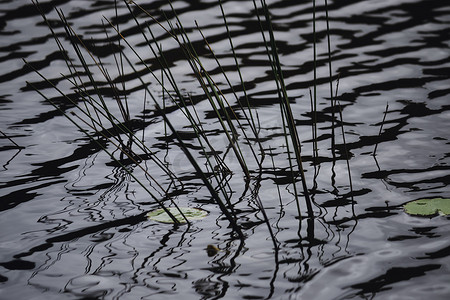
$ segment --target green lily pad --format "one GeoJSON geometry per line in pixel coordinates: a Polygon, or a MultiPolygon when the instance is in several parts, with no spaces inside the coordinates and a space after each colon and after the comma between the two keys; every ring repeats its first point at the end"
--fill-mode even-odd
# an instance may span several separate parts
{"type": "MultiPolygon", "coordinates": [[[[190,221],[202,219],[208,215],[207,211],[198,208],[184,207],[179,207],[179,208],[187,219],[190,221]]],[[[146,215],[148,219],[159,222],[165,223],[169,223],[173,224],[174,222],[170,216],[161,208],[150,212],[146,215]]],[[[181,223],[186,223],[186,221],[177,208],[173,207],[167,208],[174,217],[181,223]]]]}
{"type": "Polygon", "coordinates": [[[406,213],[417,216],[432,216],[440,214],[443,215],[450,215],[450,199],[440,198],[433,198],[431,199],[421,199],[413,201],[407,203],[403,206],[406,213]]]}

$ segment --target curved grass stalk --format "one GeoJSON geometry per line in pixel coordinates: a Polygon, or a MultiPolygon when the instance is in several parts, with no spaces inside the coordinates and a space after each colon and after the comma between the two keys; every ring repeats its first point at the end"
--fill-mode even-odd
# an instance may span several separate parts
{"type": "MultiPolygon", "coordinates": [[[[147,11],[136,3],[134,3],[137,7],[155,22],[179,44],[180,48],[183,52],[185,57],[206,95],[212,107],[215,112],[220,124],[223,129],[225,134],[242,169],[247,177],[247,178],[251,178],[246,164],[238,143],[235,143],[235,139],[232,137],[236,134],[236,130],[233,125],[229,116],[226,116],[225,121],[222,118],[215,103],[217,102],[226,115],[227,114],[214,83],[212,79],[204,68],[189,39],[173,7],[172,10],[178,22],[178,31],[180,32],[181,40],[177,34],[171,33],[176,31],[169,21],[169,25],[171,28],[171,32],[147,11]],[[224,125],[226,121],[228,125],[229,129],[224,125]],[[229,130],[233,133],[233,136],[230,135],[229,130]],[[207,81],[203,80],[204,77],[207,81]]],[[[180,100],[183,99],[177,88],[172,76],[168,76],[168,78],[172,78],[171,83],[180,100]]],[[[150,46],[150,44],[134,14],[132,14],[144,37],[148,45],[150,46]]],[[[127,2],[128,8],[131,14],[132,12],[127,2]]],[[[153,50],[154,57],[158,57],[157,56],[153,50]]],[[[146,64],[141,58],[142,63],[146,64]]]]}
{"type": "MultiPolygon", "coordinates": [[[[256,129],[256,125],[254,124],[253,117],[249,118],[246,111],[242,105],[230,81],[218,59],[207,40],[203,33],[199,27],[197,21],[195,21],[196,26],[211,54],[214,58],[234,96],[238,104],[254,135],[260,151],[261,155],[261,160],[259,161],[253,147],[249,147],[256,161],[261,169],[264,158],[265,153],[263,147],[259,138],[258,132],[256,129]]],[[[230,104],[226,98],[222,95],[224,100],[232,111],[240,129],[250,146],[250,141],[248,136],[243,126],[232,109],[230,104]]],[[[249,112],[251,112],[247,94],[245,91],[245,97],[247,101],[249,112]]],[[[237,67],[240,75],[239,65],[236,60],[237,67]]],[[[241,80],[241,84],[244,86],[242,79],[241,80]]],[[[242,75],[239,76],[242,78],[242,75]]]]}
{"type": "MultiPolygon", "coordinates": [[[[224,22],[225,27],[227,31],[228,38],[233,55],[234,60],[241,84],[246,102],[247,102],[248,111],[250,116],[250,120],[249,124],[252,131],[258,141],[259,141],[258,135],[258,131],[256,130],[256,126],[252,111],[252,108],[249,101],[248,96],[243,78],[238,61],[237,60],[237,56],[233,42],[231,37],[231,33],[228,24],[221,0],[219,0],[219,4],[224,22]]],[[[261,154],[264,155],[264,151],[262,149],[262,145],[259,142],[260,149],[262,150],[261,154]]],[[[236,97],[240,106],[242,107],[242,106],[238,98],[236,97]]],[[[248,118],[245,113],[245,109],[242,109],[247,119],[249,119],[248,118]]]]}
{"type": "MultiPolygon", "coordinates": [[[[154,56],[158,61],[162,67],[162,71],[168,79],[178,98],[181,102],[181,106],[167,89],[164,84],[154,73],[143,59],[139,55],[122,35],[117,30],[112,23],[108,21],[113,28],[125,42],[134,53],[142,64],[143,64],[148,71],[167,94],[173,103],[178,107],[188,120],[195,131],[197,135],[203,137],[206,142],[212,151],[215,152],[212,146],[209,142],[207,137],[203,133],[203,132],[198,126],[194,119],[187,108],[187,105],[183,95],[182,95],[170,70],[164,56],[161,48],[156,42],[152,32],[149,28],[153,40],[157,47],[161,57],[161,59],[159,59],[158,55],[151,45],[150,41],[145,34],[141,26],[132,12],[130,8],[128,9],[132,15],[144,38],[147,44],[151,50],[154,56]]],[[[131,63],[129,61],[129,65],[135,70],[131,63]]],[[[140,77],[139,78],[143,84],[143,82],[140,77]]],[[[153,98],[152,96],[153,101],[157,101],[153,98]]],[[[159,26],[163,26],[162,24],[159,26]]]]}
{"type": "MultiPolygon", "coordinates": [[[[158,198],[154,196],[152,192],[124,165],[120,161],[115,158],[113,154],[109,151],[96,139],[88,132],[84,129],[63,110],[55,103],[36,88],[31,83],[27,82],[33,88],[45,99],[59,111],[72,123],[82,132],[90,139],[94,142],[107,154],[127,172],[158,204],[169,216],[173,220],[175,224],[180,224],[180,223],[158,198]]],[[[174,201],[173,203],[175,206],[180,212],[180,213],[184,218],[189,225],[189,220],[184,216],[182,212],[178,207],[174,201]]],[[[120,150],[119,146],[114,143],[112,144],[120,150]]],[[[88,124],[86,121],[82,123],[88,124]]],[[[104,138],[108,139],[105,135],[104,138]]]]}
{"type": "MultiPolygon", "coordinates": [[[[198,133],[197,136],[198,140],[202,148],[205,149],[201,140],[199,136],[202,136],[213,153],[216,153],[212,146],[209,142],[207,136],[203,133],[204,131],[201,127],[201,123],[196,121],[191,114],[183,97],[176,86],[175,86],[177,94],[179,94],[181,98],[182,102],[182,106],[177,102],[172,97],[169,92],[165,87],[161,80],[161,86],[164,92],[167,92],[169,96],[181,110],[186,117],[190,122],[194,129],[198,133]]],[[[150,95],[153,101],[156,102],[156,100],[151,92],[149,91],[141,77],[138,77],[145,89],[150,95]]],[[[146,64],[144,60],[140,58],[138,54],[135,52],[138,58],[153,75],[155,79],[159,82],[159,79],[157,78],[146,64]]],[[[125,54],[124,56],[127,61],[128,65],[132,68],[135,73],[137,73],[137,71],[129,60],[125,54]]],[[[207,151],[204,149],[204,153],[207,159],[209,165],[213,168],[213,166],[210,162],[208,158],[207,151]]],[[[220,161],[219,164],[225,165],[218,155],[214,155],[214,158],[220,161]]],[[[158,44],[156,44],[161,54],[162,50],[158,44]]],[[[170,77],[172,75],[169,69],[167,73],[170,77]]],[[[124,39],[124,40],[130,48],[132,46],[124,39]]],[[[220,180],[216,178],[216,179],[220,186],[220,180]]],[[[222,191],[225,197],[227,198],[226,193],[222,191]]],[[[212,175],[216,176],[215,171],[212,175]]],[[[131,48],[132,52],[135,50],[131,48]]],[[[147,44],[150,46],[150,43],[147,44]]]]}
{"type": "MultiPolygon", "coordinates": [[[[130,138],[139,141],[137,144],[139,148],[145,152],[150,154],[150,158],[157,164],[159,168],[165,172],[173,182],[176,177],[169,169],[165,167],[148,147],[137,138],[135,138],[131,130],[117,119],[114,114],[110,113],[108,107],[104,101],[99,102],[90,96],[80,76],[72,62],[66,54],[66,51],[44,14],[37,4],[37,7],[41,13],[57,44],[61,52],[64,56],[66,64],[74,80],[72,82],[67,76],[61,75],[67,80],[81,93],[86,94],[83,96],[86,111],[82,110],[77,104],[76,102],[69,98],[69,101],[87,116],[91,121],[94,128],[97,132],[97,125],[101,130],[106,130],[102,123],[100,115],[109,120],[112,125],[112,130],[114,130],[115,134],[108,131],[108,136],[116,136],[120,144],[125,149],[130,149],[131,145],[125,145],[123,141],[120,137],[120,133],[128,134],[130,138]],[[92,116],[87,104],[91,105],[96,115],[96,119],[92,116]],[[78,77],[80,84],[77,83],[76,78],[78,77]]],[[[80,59],[85,70],[90,70],[78,46],[73,39],[75,36],[81,43],[81,40],[70,27],[62,12],[58,12],[64,27],[69,27],[65,29],[72,37],[70,40],[77,54],[80,59]]],[[[115,91],[113,83],[103,65],[95,63],[105,76],[107,81],[110,85],[112,90],[115,91]]],[[[125,122],[130,118],[123,114],[125,122]]],[[[88,51],[90,56],[94,56],[85,48],[86,51],[88,51]]],[[[102,101],[101,94],[97,94],[102,101]]],[[[92,83],[92,76],[89,76],[90,79],[92,83]]],[[[123,106],[120,111],[124,111],[123,106]]],[[[40,73],[39,75],[45,79],[40,73]]],[[[154,181],[159,185],[156,180],[154,181]]],[[[165,192],[164,189],[160,188],[165,192]]]]}
{"type": "MultiPolygon", "coordinates": [[[[308,189],[306,183],[301,154],[301,144],[293,115],[283,76],[281,65],[278,54],[272,24],[266,2],[261,0],[261,4],[263,8],[266,22],[268,26],[270,49],[266,43],[266,48],[268,52],[268,55],[272,57],[271,62],[272,62],[271,66],[276,80],[282,106],[282,110],[284,114],[289,132],[290,139],[293,145],[294,152],[302,184],[308,214],[311,219],[313,216],[313,211],[308,189]]],[[[256,7],[255,0],[253,0],[255,7],[256,7]]],[[[260,32],[264,35],[263,31],[260,32]]]]}
{"type": "MultiPolygon", "coordinates": [[[[185,154],[187,158],[208,189],[211,195],[222,212],[225,215],[233,229],[238,235],[239,239],[244,239],[244,235],[241,229],[237,224],[234,218],[225,205],[207,178],[206,174],[202,170],[195,159],[190,152],[186,145],[183,141],[173,125],[161,108],[158,102],[153,97],[155,108],[161,115],[174,136],[178,142],[181,149],[185,154]]],[[[153,76],[160,83],[156,76],[147,65],[145,62],[133,48],[122,34],[107,20],[117,33],[124,41],[130,48],[153,76]]],[[[178,43],[179,39],[175,37],[178,43]]],[[[182,46],[181,42],[179,46],[182,46]]],[[[127,4],[128,8],[130,6],[127,4]]]]}
{"type": "MultiPolygon", "coordinates": [[[[236,220],[230,200],[232,191],[227,191],[229,176],[225,160],[230,153],[234,154],[246,178],[245,195],[249,192],[257,204],[269,229],[276,251],[278,245],[259,195],[259,188],[249,187],[251,175],[243,150],[249,147],[259,167],[259,175],[255,177],[260,180],[265,153],[256,124],[257,113],[250,105],[249,97],[241,71],[222,2],[218,0],[223,20],[248,109],[245,109],[214,52],[197,24],[197,28],[215,60],[233,93],[244,115],[246,123],[237,117],[234,108],[230,104],[215,81],[213,75],[208,73],[189,36],[172,5],[169,1],[175,20],[175,25],[166,16],[167,26],[161,23],[145,9],[132,1],[124,1],[154,57],[161,67],[161,75],[158,75],[130,44],[122,34],[118,25],[113,25],[106,17],[105,19],[117,34],[118,41],[126,44],[144,67],[138,72],[127,56],[121,50],[118,58],[114,52],[114,59],[119,75],[113,79],[100,58],[94,56],[80,36],[76,34],[61,11],[56,10],[64,25],[64,29],[81,65],[82,73],[75,66],[66,54],[66,63],[71,76],[63,76],[77,90],[77,94],[83,99],[84,108],[75,100],[63,94],[56,86],[51,85],[82,113],[70,115],[50,99],[45,98],[94,142],[99,135],[106,140],[122,155],[127,157],[144,171],[150,182],[154,181],[163,192],[167,194],[171,186],[166,189],[158,183],[140,163],[142,158],[131,151],[131,146],[135,144],[151,158],[171,178],[171,184],[175,182],[175,176],[144,143],[126,123],[131,121],[126,88],[126,76],[137,78],[151,97],[157,114],[162,116],[164,124],[173,135],[175,141],[188,160],[231,226],[242,242],[244,238],[242,230],[236,220]],[[169,66],[161,46],[157,41],[148,21],[144,25],[140,23],[130,6],[132,2],[175,41],[196,78],[215,115],[216,126],[225,137],[227,148],[223,155],[214,149],[211,137],[202,125],[192,99],[187,98],[182,92],[169,66]],[[212,177],[196,159],[169,118],[166,109],[166,95],[183,114],[193,130],[201,150],[200,153],[205,157],[207,170],[212,170],[212,177]],[[150,74],[163,89],[163,109],[148,88],[149,83],[144,81],[142,74],[150,74]],[[118,120],[107,103],[102,90],[107,87],[112,93],[124,122],[118,120]],[[105,80],[105,84],[95,80],[82,48],[84,48],[105,80]],[[259,147],[260,155],[256,153],[255,143],[251,141],[245,129],[248,124],[259,147]],[[135,73],[126,75],[124,70],[125,61],[135,73]],[[89,85],[92,85],[94,96],[90,95],[89,85]],[[225,168],[225,173],[220,173],[216,168],[225,168]],[[105,122],[111,123],[112,128],[106,128],[105,122]],[[123,136],[128,136],[128,141],[123,140],[123,136]],[[241,132],[244,138],[239,140],[241,132]],[[151,36],[146,33],[147,29],[151,36]]],[[[301,227],[301,214],[297,188],[297,182],[300,176],[308,215],[308,234],[313,233],[313,215],[312,202],[306,182],[302,161],[301,144],[283,74],[268,8],[265,0],[260,0],[268,30],[263,30],[263,22],[257,13],[263,39],[280,102],[280,110],[287,153],[299,218],[301,227]],[[267,41],[266,32],[270,35],[267,41]]],[[[313,129],[313,156],[318,157],[317,135],[316,46],[316,4],[313,0],[314,70],[314,94],[311,98],[313,129]]],[[[164,208],[164,204],[141,182],[103,145],[102,150],[128,171],[133,178],[164,208]]],[[[329,56],[330,84],[332,79],[329,29],[327,12],[328,52],[329,56]]],[[[51,28],[60,51],[66,51],[51,28]]],[[[112,40],[105,29],[106,36],[112,47],[112,40]]],[[[347,159],[351,189],[350,167],[347,159]]],[[[331,88],[331,100],[333,105],[333,92],[331,88]]],[[[256,11],[256,1],[253,0],[256,11]]]]}
{"type": "Polygon", "coordinates": [[[172,9],[178,22],[179,31],[181,32],[182,44],[178,38],[176,40],[185,54],[186,58],[204,91],[222,127],[232,149],[242,169],[246,176],[247,180],[250,179],[250,174],[246,163],[239,144],[236,139],[237,132],[225,107],[222,100],[219,95],[219,91],[211,76],[209,75],[207,71],[203,66],[200,59],[193,46],[172,5],[170,1],[169,3],[172,9]],[[214,102],[214,98],[226,116],[224,121],[217,107],[214,102]],[[228,124],[229,130],[225,126],[225,122],[228,124]],[[229,131],[230,130],[233,135],[230,135],[229,131]],[[202,79],[205,78],[206,82],[202,79]]]}
{"type": "MultiPolygon", "coordinates": [[[[149,68],[145,62],[134,50],[124,37],[123,39],[137,56],[140,61],[149,71],[161,86],[164,92],[166,92],[175,104],[187,118],[195,132],[199,143],[207,160],[208,165],[213,169],[215,168],[211,163],[205,147],[203,146],[202,137],[212,153],[217,153],[212,146],[204,132],[203,128],[201,128],[201,122],[195,119],[190,112],[188,108],[187,103],[177,86],[173,76],[163,54],[161,46],[157,44],[153,33],[149,28],[149,31],[160,55],[161,59],[158,57],[157,53],[153,48],[143,31],[142,28],[136,18],[132,15],[142,34],[152,52],[163,68],[162,71],[169,80],[176,94],[181,101],[181,105],[173,98],[171,94],[164,85],[162,79],[160,81],[150,68],[149,68]]],[[[228,197],[225,191],[220,188],[222,180],[217,178],[217,173],[213,171],[213,175],[216,179],[219,189],[228,201],[228,197]]],[[[217,155],[213,155],[219,165],[224,165],[228,171],[228,169],[221,158],[217,155]]],[[[135,70],[131,63],[128,61],[129,65],[135,70]]],[[[144,83],[140,77],[139,78],[144,86],[144,83]]],[[[153,97],[152,97],[153,101],[157,101],[153,97]]],[[[193,105],[192,106],[195,112],[195,109],[193,105]]],[[[132,13],[131,9],[129,13],[132,13]]]]}

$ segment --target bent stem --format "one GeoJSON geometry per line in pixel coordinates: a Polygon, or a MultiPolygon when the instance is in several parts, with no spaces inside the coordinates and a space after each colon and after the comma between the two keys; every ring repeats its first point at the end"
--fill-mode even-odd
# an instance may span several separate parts
{"type": "MultiPolygon", "coordinates": [[[[274,35],[273,28],[267,5],[265,0],[260,0],[263,7],[265,19],[268,26],[270,44],[266,44],[266,47],[268,54],[271,58],[271,65],[272,69],[278,89],[278,93],[281,101],[283,114],[286,119],[286,123],[289,130],[290,141],[292,142],[294,152],[297,163],[297,167],[299,172],[302,184],[304,198],[306,203],[308,216],[313,219],[313,211],[308,189],[306,183],[301,153],[301,145],[292,110],[285,84],[274,35]]],[[[256,6],[255,1],[254,4],[256,6]]]]}

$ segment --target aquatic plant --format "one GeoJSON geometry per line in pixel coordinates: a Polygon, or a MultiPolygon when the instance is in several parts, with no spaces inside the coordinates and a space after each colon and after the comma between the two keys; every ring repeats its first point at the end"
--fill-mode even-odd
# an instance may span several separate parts
{"type": "Polygon", "coordinates": [[[403,207],[406,213],[410,215],[416,216],[431,217],[438,215],[450,215],[450,199],[442,198],[434,198],[430,199],[420,199],[408,202],[403,207]]]}
{"type": "MultiPolygon", "coordinates": [[[[279,106],[279,115],[287,162],[287,166],[276,166],[269,137],[260,133],[264,127],[260,122],[257,109],[253,108],[239,60],[238,51],[234,46],[232,34],[222,2],[218,0],[234,63],[240,85],[234,85],[230,79],[229,71],[222,67],[219,57],[210,44],[200,25],[195,23],[202,42],[192,40],[193,32],[187,31],[169,0],[170,10],[156,16],[134,1],[123,1],[133,19],[152,58],[145,57],[134,46],[119,24],[105,18],[104,29],[108,48],[113,55],[114,73],[95,51],[96,46],[77,34],[61,10],[56,10],[71,49],[62,41],[43,11],[41,13],[65,61],[69,75],[60,75],[71,85],[72,93],[63,90],[39,70],[35,70],[49,86],[53,87],[61,96],[58,103],[32,83],[27,83],[32,87],[134,179],[161,208],[147,215],[151,219],[160,221],[159,217],[164,215],[164,222],[177,224],[190,223],[193,219],[190,208],[179,208],[171,194],[187,192],[181,174],[159,157],[158,151],[148,146],[144,138],[144,131],[153,124],[146,121],[151,113],[154,118],[161,118],[165,129],[161,139],[169,141],[182,151],[193,172],[207,190],[211,198],[226,218],[237,238],[244,240],[245,234],[235,210],[236,204],[243,200],[255,203],[262,215],[276,249],[278,244],[259,193],[259,187],[265,174],[284,172],[293,190],[292,195],[296,203],[299,228],[304,215],[311,221],[314,217],[314,204],[308,188],[303,161],[302,146],[293,111],[293,103],[285,83],[270,12],[265,1],[253,2],[267,59],[267,66],[271,72],[279,106]],[[159,40],[160,36],[169,37],[172,42],[173,52],[182,57],[201,90],[201,99],[186,91],[176,73],[170,58],[159,40]],[[142,120],[134,120],[129,104],[131,91],[141,90],[145,92],[142,107],[142,120]],[[199,102],[207,103],[213,113],[214,124],[205,124],[196,107],[199,102]],[[229,183],[234,177],[240,178],[243,185],[241,197],[236,201],[233,196],[234,192],[229,183]],[[156,96],[150,85],[148,77],[161,89],[160,95],[156,96]],[[135,169],[140,169],[148,183],[136,174],[135,169]],[[147,107],[147,96],[152,100],[152,110],[147,107]],[[176,120],[172,118],[170,112],[178,112],[176,120]],[[186,142],[184,135],[191,135],[190,142],[186,142]],[[268,164],[265,159],[268,154],[272,159],[268,164]],[[158,177],[154,176],[154,168],[159,170],[158,177]],[[217,134],[224,143],[217,143],[217,134]],[[69,53],[75,53],[76,63],[69,53]],[[110,36],[111,28],[115,34],[110,36]],[[112,98],[116,105],[110,104],[112,98]],[[301,190],[296,187],[300,182],[301,190]],[[219,83],[219,78],[226,81],[219,83]]],[[[316,72],[315,1],[313,1],[313,31],[314,41],[313,54],[314,68],[313,91],[311,95],[313,150],[314,160],[318,157],[316,72]]],[[[346,147],[341,107],[336,101],[337,87],[333,96],[333,75],[331,69],[331,47],[328,39],[330,98],[333,109],[332,141],[331,150],[335,156],[335,128],[334,107],[338,107],[350,185],[352,190],[349,160],[346,147]]],[[[328,12],[327,14],[327,32],[329,36],[328,12]]]]}

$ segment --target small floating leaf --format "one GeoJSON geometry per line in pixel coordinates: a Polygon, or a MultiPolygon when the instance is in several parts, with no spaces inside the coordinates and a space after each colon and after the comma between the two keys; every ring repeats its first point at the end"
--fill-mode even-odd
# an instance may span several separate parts
{"type": "Polygon", "coordinates": [[[409,202],[404,205],[405,212],[411,215],[420,216],[433,216],[439,214],[446,215],[450,215],[450,199],[440,198],[433,198],[431,199],[421,199],[409,202]]]}
{"type": "MultiPolygon", "coordinates": [[[[204,210],[196,208],[186,207],[181,207],[179,208],[188,220],[198,220],[203,218],[207,216],[208,212],[204,210]]],[[[147,218],[154,221],[165,223],[174,223],[170,216],[162,209],[158,209],[147,213],[147,218]]],[[[174,207],[167,208],[180,223],[186,223],[186,221],[183,217],[178,209],[174,207]]]]}

